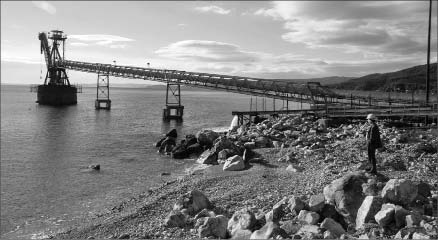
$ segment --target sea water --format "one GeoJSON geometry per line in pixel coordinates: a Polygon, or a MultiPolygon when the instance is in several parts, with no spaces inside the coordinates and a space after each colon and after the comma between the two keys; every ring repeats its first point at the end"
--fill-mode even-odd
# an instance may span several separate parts
{"type": "MultiPolygon", "coordinates": [[[[62,107],[43,106],[35,103],[36,94],[29,92],[29,86],[1,85],[1,238],[43,238],[52,233],[68,228],[105,209],[145,191],[166,181],[166,176],[160,176],[164,172],[169,172],[174,176],[185,174],[188,169],[199,167],[194,159],[177,160],[158,154],[154,144],[164,134],[174,128],[178,129],[178,139],[187,134],[194,134],[200,129],[229,126],[232,119],[231,110],[249,111],[250,96],[224,92],[190,89],[182,91],[182,103],[185,107],[183,121],[162,122],[162,111],[165,100],[165,90],[142,88],[110,88],[110,96],[112,103],[111,110],[95,110],[94,105],[96,94],[96,88],[83,88],[83,93],[78,93],[78,105],[62,107]],[[101,171],[91,171],[86,167],[92,164],[100,164],[101,171]]],[[[277,108],[282,102],[277,100],[277,108]]],[[[289,103],[290,108],[299,106],[293,106],[289,103]]],[[[255,97],[252,102],[254,107],[255,97]]]]}

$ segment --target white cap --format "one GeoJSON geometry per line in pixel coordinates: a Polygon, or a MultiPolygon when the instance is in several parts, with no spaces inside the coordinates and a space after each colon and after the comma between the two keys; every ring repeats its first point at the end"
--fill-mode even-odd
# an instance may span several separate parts
{"type": "Polygon", "coordinates": [[[374,114],[368,114],[367,117],[367,119],[372,120],[376,120],[376,118],[374,114]]]}

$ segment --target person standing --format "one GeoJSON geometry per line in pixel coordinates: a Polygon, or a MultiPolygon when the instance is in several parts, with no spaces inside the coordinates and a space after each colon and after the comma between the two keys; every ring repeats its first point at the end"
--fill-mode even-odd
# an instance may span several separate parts
{"type": "Polygon", "coordinates": [[[379,128],[378,127],[376,123],[376,118],[374,114],[368,114],[367,119],[368,122],[370,126],[369,130],[367,131],[366,138],[367,143],[368,159],[371,166],[371,167],[367,169],[367,171],[373,174],[377,174],[376,161],[375,152],[376,154],[376,149],[380,148],[383,146],[381,141],[379,128]]]}

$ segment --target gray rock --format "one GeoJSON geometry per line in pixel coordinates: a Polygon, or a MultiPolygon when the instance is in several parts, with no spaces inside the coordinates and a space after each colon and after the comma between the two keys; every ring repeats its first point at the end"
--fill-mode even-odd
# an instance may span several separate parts
{"type": "Polygon", "coordinates": [[[362,203],[361,207],[358,210],[356,220],[356,229],[360,229],[363,225],[365,223],[369,222],[369,221],[374,219],[374,217],[380,209],[383,202],[383,198],[376,196],[367,196],[362,203]]]}
{"type": "Polygon", "coordinates": [[[335,238],[339,238],[341,235],[346,233],[346,232],[342,226],[337,222],[334,220],[330,218],[326,218],[321,224],[320,227],[323,229],[325,229],[331,232],[334,237],[335,238]]]}
{"type": "Polygon", "coordinates": [[[285,231],[288,236],[292,235],[298,232],[302,225],[298,224],[295,222],[291,220],[289,220],[287,221],[281,222],[281,228],[285,231]]]}
{"type": "Polygon", "coordinates": [[[198,163],[205,164],[209,164],[216,165],[218,164],[217,159],[218,156],[217,155],[213,150],[209,149],[203,152],[197,160],[198,163]]]}
{"type": "Polygon", "coordinates": [[[406,226],[406,216],[410,214],[410,211],[407,210],[402,207],[397,205],[396,207],[395,205],[395,214],[394,214],[396,226],[397,228],[401,228],[405,226],[406,226]]]}
{"type": "Polygon", "coordinates": [[[231,140],[224,136],[221,136],[214,141],[214,146],[213,148],[216,153],[218,153],[223,150],[226,149],[230,149],[228,150],[233,151],[234,154],[239,154],[237,147],[231,140]]]}
{"type": "MultiPolygon", "coordinates": [[[[229,220],[227,226],[228,231],[231,233],[237,229],[245,230],[249,230],[251,231],[253,230],[255,225],[256,225],[256,219],[254,213],[247,208],[245,208],[235,212],[231,218],[229,220]]],[[[233,233],[232,236],[234,237],[233,233]]]]}
{"type": "Polygon", "coordinates": [[[252,149],[256,148],[256,143],[254,142],[246,142],[245,144],[244,142],[244,147],[247,149],[252,149]]]}
{"type": "Polygon", "coordinates": [[[289,198],[288,202],[288,206],[291,211],[296,211],[294,212],[298,213],[306,207],[305,202],[304,202],[298,197],[293,195],[289,198]]]}
{"type": "Polygon", "coordinates": [[[258,137],[255,139],[255,143],[256,147],[262,148],[270,146],[270,139],[266,138],[268,137],[258,137]]]}
{"type": "Polygon", "coordinates": [[[317,195],[313,195],[310,197],[309,204],[309,210],[315,212],[320,212],[324,206],[325,202],[325,198],[323,194],[319,194],[317,195]]]}
{"type": "Polygon", "coordinates": [[[394,223],[394,215],[395,209],[393,208],[389,208],[381,210],[380,210],[374,217],[376,221],[381,227],[385,227],[389,226],[393,221],[394,223]]]}
{"type": "Polygon", "coordinates": [[[298,215],[297,218],[300,222],[307,224],[311,224],[312,225],[317,223],[320,217],[318,213],[310,211],[305,210],[301,210],[298,215]]]}
{"type": "Polygon", "coordinates": [[[173,210],[178,210],[187,209],[188,214],[193,216],[205,208],[207,209],[211,208],[212,205],[208,198],[201,192],[197,190],[192,190],[178,198],[177,202],[174,205],[173,210]]]}
{"type": "Polygon", "coordinates": [[[199,227],[198,230],[199,236],[200,238],[209,237],[221,238],[223,239],[227,237],[227,228],[228,220],[225,216],[221,215],[219,215],[215,217],[209,217],[201,218],[202,222],[199,227]]]}
{"type": "Polygon", "coordinates": [[[252,232],[250,230],[234,229],[231,233],[230,231],[231,237],[231,239],[249,239],[251,236],[252,232]]]}
{"type": "Polygon", "coordinates": [[[387,201],[405,206],[407,206],[416,198],[418,190],[417,186],[412,181],[404,179],[390,179],[386,184],[382,191],[382,198],[387,201]]]}
{"type": "Polygon", "coordinates": [[[235,155],[235,156],[228,158],[225,162],[223,168],[224,171],[239,171],[244,169],[245,168],[245,164],[241,156],[235,155]]]}
{"type": "Polygon", "coordinates": [[[219,134],[211,130],[200,130],[196,135],[197,140],[198,138],[198,143],[203,146],[212,146],[214,141],[219,137],[219,134]]]}
{"type": "Polygon", "coordinates": [[[403,228],[399,230],[396,234],[395,236],[394,234],[394,239],[410,239],[412,238],[412,234],[415,232],[415,228],[403,228]]]}
{"type": "Polygon", "coordinates": [[[302,172],[304,169],[301,167],[294,165],[290,164],[286,169],[287,171],[296,172],[302,172]]]}
{"type": "Polygon", "coordinates": [[[427,234],[415,232],[414,234],[413,232],[412,239],[432,239],[430,235],[429,237],[427,234]]]}
{"type": "Polygon", "coordinates": [[[178,210],[172,210],[165,219],[164,224],[167,227],[184,227],[186,223],[186,216],[178,210]]]}
{"type": "Polygon", "coordinates": [[[283,237],[287,237],[287,236],[284,230],[279,227],[277,223],[271,222],[267,222],[261,229],[254,231],[251,235],[250,239],[276,239],[278,236],[283,237]]]}
{"type": "Polygon", "coordinates": [[[337,210],[345,219],[349,223],[355,224],[356,219],[357,211],[361,205],[363,200],[365,196],[362,191],[362,184],[367,182],[367,178],[363,172],[356,172],[345,175],[344,177],[335,180],[330,184],[325,187],[323,192],[327,202],[335,206],[337,210]]]}
{"type": "Polygon", "coordinates": [[[323,235],[323,239],[336,239],[335,235],[330,231],[328,230],[326,230],[323,235]]]}
{"type": "Polygon", "coordinates": [[[319,226],[313,225],[303,225],[297,233],[298,235],[302,235],[304,238],[308,239],[312,239],[321,238],[322,236],[321,237],[323,231],[322,230],[319,226]]]}
{"type": "Polygon", "coordinates": [[[215,213],[212,211],[208,211],[208,210],[204,208],[205,209],[203,209],[198,213],[194,216],[194,220],[196,220],[200,218],[207,217],[215,217],[215,213]]]}
{"type": "Polygon", "coordinates": [[[409,215],[405,216],[406,226],[408,227],[412,227],[419,226],[420,223],[422,219],[422,216],[418,213],[414,212],[409,215]]]}

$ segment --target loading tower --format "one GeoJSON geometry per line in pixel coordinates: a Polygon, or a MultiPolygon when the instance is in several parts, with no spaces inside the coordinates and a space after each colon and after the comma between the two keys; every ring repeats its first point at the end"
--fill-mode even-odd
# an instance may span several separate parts
{"type": "Polygon", "coordinates": [[[38,86],[37,95],[37,103],[45,105],[71,105],[77,103],[77,87],[70,84],[63,62],[64,62],[65,42],[67,38],[63,31],[53,30],[48,33],[44,32],[40,32],[38,36],[41,43],[41,54],[44,54],[47,68],[47,71],[44,84],[38,86]],[[51,41],[51,46],[49,43],[49,38],[51,41]]]}

